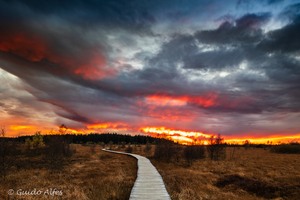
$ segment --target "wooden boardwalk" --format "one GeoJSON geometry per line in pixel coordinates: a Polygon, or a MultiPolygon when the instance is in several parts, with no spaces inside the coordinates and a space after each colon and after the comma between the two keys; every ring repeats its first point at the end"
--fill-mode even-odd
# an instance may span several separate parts
{"type": "Polygon", "coordinates": [[[152,164],[148,158],[135,154],[126,153],[115,151],[103,149],[104,151],[128,155],[135,157],[138,161],[138,168],[137,177],[130,195],[130,200],[169,200],[171,199],[166,189],[163,181],[162,178],[157,170],[152,164]]]}

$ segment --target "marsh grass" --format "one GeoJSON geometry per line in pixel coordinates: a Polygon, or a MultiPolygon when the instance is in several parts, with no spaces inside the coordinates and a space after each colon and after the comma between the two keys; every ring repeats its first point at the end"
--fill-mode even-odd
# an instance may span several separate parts
{"type": "Polygon", "coordinates": [[[49,199],[49,196],[42,195],[36,196],[16,196],[18,195],[9,196],[7,193],[9,189],[14,189],[16,192],[18,189],[27,190],[39,189],[44,191],[50,188],[54,188],[64,191],[62,196],[51,197],[50,199],[81,199],[79,200],[92,199],[102,200],[111,199],[128,199],[130,194],[131,189],[135,181],[137,168],[135,159],[128,156],[107,153],[102,151],[100,147],[92,147],[92,152],[90,146],[72,145],[72,148],[76,148],[76,153],[70,157],[64,160],[65,164],[63,168],[59,170],[50,170],[49,163],[44,161],[43,156],[28,156],[22,155],[17,158],[18,163],[10,169],[5,180],[1,179],[0,182],[0,199],[49,199]]]}
{"type": "MultiPolygon", "coordinates": [[[[300,159],[299,154],[279,154],[270,152],[268,148],[262,148],[226,147],[227,155],[232,155],[223,160],[214,161],[209,158],[194,160],[190,165],[186,165],[183,157],[166,162],[154,159],[155,145],[152,145],[151,153],[142,150],[146,147],[136,148],[132,152],[149,157],[152,162],[162,176],[172,200],[207,200],[211,199],[220,200],[260,200],[265,199],[288,200],[300,200],[300,159]]],[[[184,155],[179,151],[179,155],[184,155]]]]}

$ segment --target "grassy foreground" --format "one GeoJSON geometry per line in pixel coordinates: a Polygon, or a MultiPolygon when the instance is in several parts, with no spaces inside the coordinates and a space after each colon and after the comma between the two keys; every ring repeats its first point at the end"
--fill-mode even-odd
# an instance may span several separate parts
{"type": "MultiPolygon", "coordinates": [[[[148,157],[163,177],[167,189],[173,200],[206,200],[210,199],[223,200],[260,200],[264,199],[283,200],[300,200],[300,154],[282,154],[271,152],[272,148],[236,147],[226,147],[226,160],[211,161],[208,157],[191,162],[187,162],[182,153],[185,146],[176,146],[173,159],[167,161],[155,159],[154,154],[156,145],[121,145],[106,145],[115,150],[136,153],[148,157]]],[[[55,169],[41,154],[31,155],[22,153],[14,158],[14,167],[10,168],[5,178],[0,180],[0,199],[89,199],[93,200],[116,199],[128,199],[136,177],[137,167],[135,159],[128,156],[109,153],[101,151],[101,145],[76,145],[72,144],[71,148],[73,152],[72,156],[64,158],[63,168],[55,169]],[[26,191],[40,190],[45,191],[51,189],[62,191],[62,195],[17,195],[16,193],[19,189],[26,191]],[[14,195],[7,195],[10,189],[14,190],[14,195]]],[[[49,154],[47,158],[52,158],[49,154]]],[[[54,167],[58,164],[54,162],[54,167]]]]}
{"type": "MultiPolygon", "coordinates": [[[[187,165],[186,161],[181,157],[177,158],[169,162],[155,160],[153,157],[155,146],[153,145],[150,150],[145,150],[146,146],[132,146],[133,153],[144,155],[148,157],[161,174],[166,185],[167,189],[173,200],[207,200],[211,199],[220,200],[260,200],[264,199],[289,200],[300,200],[300,154],[281,154],[273,153],[268,149],[259,148],[229,147],[226,148],[227,158],[224,160],[212,161],[208,158],[196,160],[191,165],[187,165]]],[[[126,151],[126,148],[122,150],[126,151]]]]}
{"type": "Polygon", "coordinates": [[[62,170],[49,170],[49,167],[42,157],[27,157],[23,155],[19,158],[16,159],[20,168],[15,168],[10,170],[4,181],[2,178],[0,185],[0,199],[78,199],[82,200],[89,199],[101,200],[112,199],[128,199],[136,177],[137,168],[135,159],[127,156],[109,153],[101,151],[100,146],[92,146],[72,145],[76,152],[68,159],[62,170]],[[40,190],[44,192],[51,189],[54,190],[62,191],[62,195],[55,195],[51,196],[48,192],[47,195],[16,195],[17,191],[21,189],[23,192],[28,191],[40,190]],[[13,189],[15,193],[14,195],[8,195],[9,189],[13,189]]]}

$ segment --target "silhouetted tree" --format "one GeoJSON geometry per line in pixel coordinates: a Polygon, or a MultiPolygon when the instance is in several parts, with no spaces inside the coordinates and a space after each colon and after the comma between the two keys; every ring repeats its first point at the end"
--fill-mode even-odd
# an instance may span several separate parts
{"type": "Polygon", "coordinates": [[[213,160],[218,160],[225,159],[226,157],[226,148],[224,142],[223,144],[224,139],[222,138],[220,134],[219,133],[217,137],[213,136],[212,135],[210,139],[210,143],[207,147],[208,154],[212,161],[213,160]]]}
{"type": "Polygon", "coordinates": [[[59,127],[59,133],[62,134],[66,134],[66,133],[68,129],[66,125],[65,124],[61,124],[59,127]]]}
{"type": "Polygon", "coordinates": [[[246,148],[244,149],[249,149],[250,145],[250,141],[249,140],[245,140],[243,144],[243,146],[246,148]]]}

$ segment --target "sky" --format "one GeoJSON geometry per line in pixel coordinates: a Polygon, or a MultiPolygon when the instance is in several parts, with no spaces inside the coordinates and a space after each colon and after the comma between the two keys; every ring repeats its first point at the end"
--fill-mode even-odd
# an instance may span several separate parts
{"type": "Polygon", "coordinates": [[[0,0],[0,126],[5,128],[8,136],[28,135],[40,130],[44,134],[55,132],[60,124],[65,124],[70,132],[115,132],[127,134],[171,135],[174,140],[190,141],[220,134],[226,139],[231,140],[257,139],[300,140],[300,2],[291,0],[230,0],[226,1],[208,0],[90,0],[42,1],[0,0]]]}

